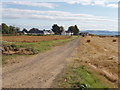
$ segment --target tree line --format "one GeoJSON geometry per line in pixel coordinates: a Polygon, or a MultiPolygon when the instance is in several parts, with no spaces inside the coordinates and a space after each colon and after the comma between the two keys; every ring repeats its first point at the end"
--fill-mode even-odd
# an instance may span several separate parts
{"type": "Polygon", "coordinates": [[[0,27],[1,27],[2,31],[2,34],[16,34],[18,30],[19,32],[20,28],[10,25],[10,26],[6,25],[8,24],[2,23],[0,27]]]}
{"type": "MultiPolygon", "coordinates": [[[[55,23],[52,27],[52,31],[56,34],[61,35],[61,34],[64,30],[64,27],[63,26],[59,26],[56,24],[55,23]]],[[[68,32],[70,32],[74,34],[75,35],[77,35],[79,33],[79,29],[78,29],[77,25],[73,26],[68,27],[68,32]]]]}
{"type": "MultiPolygon", "coordinates": [[[[2,34],[17,34],[18,31],[20,31],[20,28],[13,26],[12,25],[8,26],[7,24],[3,23],[0,25],[2,32],[2,34]]],[[[61,35],[63,31],[65,31],[64,27],[63,26],[59,26],[56,24],[53,25],[51,30],[57,35],[61,35]]],[[[66,31],[73,33],[75,35],[79,33],[79,30],[76,24],[75,26],[71,26],[67,28],[69,29],[66,31]]],[[[21,30],[27,33],[28,31],[28,30],[24,28],[25,29],[21,30]]]]}

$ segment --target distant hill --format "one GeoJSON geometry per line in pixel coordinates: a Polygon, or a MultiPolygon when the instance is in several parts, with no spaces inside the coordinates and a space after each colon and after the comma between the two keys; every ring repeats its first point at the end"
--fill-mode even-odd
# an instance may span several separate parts
{"type": "Polygon", "coordinates": [[[95,30],[87,30],[83,31],[80,32],[89,32],[90,34],[101,35],[120,35],[120,30],[119,32],[117,31],[107,31],[95,30]]]}

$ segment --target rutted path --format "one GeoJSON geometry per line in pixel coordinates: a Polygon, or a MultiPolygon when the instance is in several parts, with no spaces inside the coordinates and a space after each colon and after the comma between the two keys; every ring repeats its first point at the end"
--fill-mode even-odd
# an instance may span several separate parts
{"type": "Polygon", "coordinates": [[[61,72],[65,65],[66,61],[67,58],[71,56],[71,55],[74,50],[79,44],[80,39],[78,38],[64,45],[56,47],[51,50],[41,54],[36,55],[31,58],[27,58],[27,60],[23,60],[22,62],[14,64],[10,66],[3,67],[3,76],[2,74],[3,81],[2,79],[3,84],[3,88],[50,88],[51,85],[53,81],[60,72],[61,72]]]}

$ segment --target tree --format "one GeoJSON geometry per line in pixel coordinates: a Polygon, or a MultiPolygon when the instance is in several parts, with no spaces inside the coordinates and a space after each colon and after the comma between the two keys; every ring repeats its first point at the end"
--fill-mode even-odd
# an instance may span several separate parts
{"type": "Polygon", "coordinates": [[[71,32],[71,36],[74,31],[74,26],[70,26],[68,29],[69,32],[71,32]]]}
{"type": "Polygon", "coordinates": [[[79,33],[79,30],[76,24],[75,27],[74,33],[75,35],[79,33]]]}
{"type": "Polygon", "coordinates": [[[60,26],[60,36],[61,34],[64,30],[64,27],[62,26],[60,26]]]}
{"type": "Polygon", "coordinates": [[[75,35],[79,33],[79,29],[78,29],[77,25],[73,26],[70,26],[68,29],[68,31],[74,34],[75,35]]]}
{"type": "Polygon", "coordinates": [[[16,34],[18,30],[19,32],[20,28],[12,26],[8,26],[4,23],[1,24],[2,30],[2,34],[16,34]]]}
{"type": "Polygon", "coordinates": [[[24,28],[22,31],[28,33],[28,30],[24,28]]]}
{"type": "Polygon", "coordinates": [[[60,34],[61,33],[60,28],[57,24],[54,24],[52,27],[52,31],[56,34],[60,34]]]}
{"type": "Polygon", "coordinates": [[[15,26],[14,33],[15,34],[17,34],[18,31],[20,31],[20,28],[16,27],[15,26]]]}
{"type": "Polygon", "coordinates": [[[2,23],[1,27],[2,25],[2,33],[5,34],[9,34],[9,27],[4,23],[2,23]]]}
{"type": "Polygon", "coordinates": [[[15,29],[16,31],[20,31],[20,28],[16,27],[15,29]]]}
{"type": "Polygon", "coordinates": [[[15,34],[16,32],[16,30],[14,26],[9,26],[9,34],[15,34]]]}

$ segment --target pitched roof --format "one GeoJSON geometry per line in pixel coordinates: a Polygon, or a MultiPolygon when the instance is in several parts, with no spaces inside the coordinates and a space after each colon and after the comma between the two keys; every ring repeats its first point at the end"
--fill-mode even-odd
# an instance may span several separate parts
{"type": "Polygon", "coordinates": [[[44,33],[44,32],[35,28],[34,28],[29,31],[27,32],[30,33],[44,33]]]}
{"type": "Polygon", "coordinates": [[[17,31],[17,33],[24,33],[24,31],[17,31]]]}

